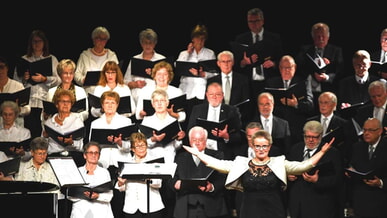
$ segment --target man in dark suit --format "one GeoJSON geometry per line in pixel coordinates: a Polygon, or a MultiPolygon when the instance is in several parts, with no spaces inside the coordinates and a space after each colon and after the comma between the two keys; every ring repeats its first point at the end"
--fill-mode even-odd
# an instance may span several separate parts
{"type": "Polygon", "coordinates": [[[205,119],[205,120],[218,122],[223,120],[227,120],[226,125],[223,129],[213,129],[209,131],[209,137],[207,141],[207,147],[215,150],[219,150],[224,152],[225,159],[232,160],[235,158],[234,150],[233,146],[239,146],[241,139],[241,137],[239,132],[241,128],[241,123],[240,114],[236,107],[222,103],[224,94],[223,95],[222,87],[219,83],[215,82],[209,84],[206,91],[206,99],[208,100],[201,104],[193,106],[192,112],[189,118],[187,129],[189,129],[196,125],[197,125],[197,118],[205,119]]]}
{"type": "MultiPolygon", "coordinates": [[[[222,103],[223,102],[224,94],[222,90],[222,86],[218,82],[214,82],[207,85],[206,96],[207,101],[201,104],[194,106],[191,113],[187,127],[187,129],[191,129],[192,127],[197,125],[197,118],[215,122],[226,120],[226,125],[224,126],[209,130],[207,125],[201,126],[207,129],[209,136],[207,140],[207,148],[222,151],[224,154],[224,159],[229,160],[234,160],[238,150],[237,146],[241,146],[241,136],[240,131],[242,127],[241,116],[238,109],[234,106],[222,103]]],[[[226,203],[229,211],[236,210],[235,199],[235,190],[228,190],[225,195],[226,199],[226,203]]]]}
{"type": "Polygon", "coordinates": [[[351,183],[351,190],[352,201],[351,201],[355,217],[372,217],[376,218],[383,217],[387,217],[387,211],[386,207],[387,203],[387,154],[387,143],[386,138],[382,137],[383,127],[378,119],[372,118],[366,120],[363,126],[363,141],[356,142],[352,147],[352,155],[350,161],[350,166],[355,170],[359,172],[367,172],[372,171],[371,177],[361,179],[354,176],[350,177],[351,183]]]}
{"type": "Polygon", "coordinates": [[[386,28],[384,29],[383,29],[380,35],[380,45],[379,49],[373,50],[375,51],[370,52],[371,61],[376,62],[371,65],[370,71],[371,75],[374,75],[381,79],[383,79],[387,80],[387,72],[384,68],[380,68],[380,64],[386,64],[387,62],[387,28],[386,28]]]}
{"type": "Polygon", "coordinates": [[[369,71],[371,64],[370,54],[365,50],[357,50],[354,54],[352,58],[352,64],[355,74],[348,76],[344,78],[339,82],[339,86],[337,94],[339,100],[338,104],[340,108],[345,108],[361,103],[367,104],[370,100],[370,97],[368,93],[368,88],[370,84],[374,81],[378,80],[378,77],[369,73],[369,71]]]}
{"type": "Polygon", "coordinates": [[[235,38],[235,43],[242,45],[247,45],[249,49],[245,52],[236,52],[235,49],[233,51],[235,55],[235,59],[236,65],[234,66],[237,72],[239,72],[247,76],[250,82],[252,105],[256,105],[256,102],[258,94],[263,91],[264,83],[266,79],[279,75],[277,69],[279,60],[283,54],[282,40],[279,34],[269,31],[264,28],[265,20],[263,11],[258,8],[253,8],[247,11],[247,23],[249,31],[238,34],[235,38]]]}
{"type": "MultiPolygon", "coordinates": [[[[287,202],[289,213],[292,218],[310,217],[319,218],[335,218],[341,205],[339,201],[340,191],[342,187],[344,176],[343,167],[339,151],[333,146],[321,159],[316,167],[312,171],[306,172],[299,176],[292,175],[288,175],[288,195],[287,202]]],[[[321,149],[323,129],[319,121],[308,121],[304,126],[304,141],[293,145],[287,157],[287,160],[294,161],[302,161],[317,153],[321,149]]]]}
{"type": "MultiPolygon", "coordinates": [[[[226,175],[213,170],[202,163],[199,159],[188,152],[182,152],[177,155],[175,160],[177,167],[174,177],[171,181],[172,188],[177,194],[176,203],[174,213],[174,217],[178,218],[199,217],[208,217],[215,218],[228,217],[228,213],[224,196],[225,188],[224,186],[226,175]],[[183,179],[196,178],[204,178],[209,175],[204,184],[196,186],[190,187],[185,186],[183,179]]],[[[206,148],[207,135],[208,133],[206,129],[198,126],[195,126],[190,129],[188,134],[190,145],[197,148],[199,152],[203,152],[208,155],[212,156],[219,159],[223,159],[223,152],[206,148]]]]}
{"type": "Polygon", "coordinates": [[[262,92],[258,97],[258,114],[251,120],[258,122],[262,125],[263,129],[270,133],[273,139],[273,147],[277,147],[281,154],[285,155],[289,151],[291,144],[291,135],[288,121],[277,116],[273,115],[274,103],[274,99],[273,95],[268,92],[262,92]]]}
{"type": "Polygon", "coordinates": [[[217,65],[219,66],[221,73],[207,80],[207,84],[211,84],[213,82],[217,82],[222,85],[223,92],[224,92],[226,96],[226,91],[227,75],[229,80],[230,86],[230,94],[223,99],[223,103],[236,106],[236,105],[241,104],[238,106],[241,116],[242,126],[245,126],[248,121],[252,119],[252,106],[248,100],[250,97],[249,82],[246,76],[237,72],[233,71],[234,59],[234,55],[229,51],[223,51],[218,54],[217,59],[217,65]],[[249,102],[243,103],[245,101],[249,102]]]}
{"type": "MultiPolygon", "coordinates": [[[[344,63],[343,52],[341,47],[329,43],[330,33],[329,26],[325,23],[320,22],[314,24],[311,29],[311,35],[313,40],[313,44],[302,45],[296,57],[296,61],[299,67],[299,74],[305,78],[310,77],[312,86],[312,91],[314,95],[315,104],[317,104],[318,97],[322,92],[327,91],[336,92],[337,81],[343,77],[344,63]]],[[[314,111],[318,114],[318,108],[314,111]]]]}
{"type": "Polygon", "coordinates": [[[275,105],[273,112],[273,114],[288,121],[292,138],[292,144],[296,143],[303,140],[302,135],[302,129],[307,117],[311,116],[314,110],[313,95],[311,89],[310,80],[306,80],[296,75],[297,66],[293,57],[289,55],[285,55],[280,59],[279,68],[281,76],[271,78],[266,81],[266,89],[274,95],[275,105]],[[281,92],[276,92],[275,89],[283,89],[288,89],[285,93],[281,92]],[[286,88],[286,82],[288,87],[286,88]],[[273,88],[270,91],[269,88],[273,88]]]}
{"type": "Polygon", "coordinates": [[[387,92],[386,83],[382,81],[378,80],[376,80],[369,85],[368,91],[372,104],[368,104],[359,108],[355,118],[356,121],[361,127],[367,119],[372,117],[376,118],[381,122],[384,129],[385,130],[381,133],[386,136],[387,118],[386,108],[387,100],[387,92]]]}

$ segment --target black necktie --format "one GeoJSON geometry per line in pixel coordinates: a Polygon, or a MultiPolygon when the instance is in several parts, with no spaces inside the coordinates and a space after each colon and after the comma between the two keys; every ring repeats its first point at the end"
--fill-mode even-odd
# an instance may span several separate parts
{"type": "Polygon", "coordinates": [[[309,149],[306,149],[304,155],[304,160],[306,160],[310,158],[310,152],[313,150],[309,149]]]}
{"type": "Polygon", "coordinates": [[[371,159],[374,151],[374,147],[371,145],[369,145],[369,159],[371,159]]]}

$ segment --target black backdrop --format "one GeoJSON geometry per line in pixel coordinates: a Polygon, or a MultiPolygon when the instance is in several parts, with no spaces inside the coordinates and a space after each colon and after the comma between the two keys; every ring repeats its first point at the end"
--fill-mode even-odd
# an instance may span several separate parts
{"type": "Polygon", "coordinates": [[[33,29],[41,29],[46,33],[50,43],[50,50],[59,60],[63,58],[71,58],[76,62],[82,50],[92,46],[91,31],[97,26],[106,26],[111,34],[111,38],[106,46],[116,52],[120,60],[127,59],[141,51],[138,39],[138,33],[145,28],[152,28],[159,34],[159,41],[155,51],[168,56],[177,57],[178,53],[185,48],[190,39],[191,28],[199,22],[208,26],[209,36],[206,46],[212,49],[217,53],[229,48],[228,44],[237,34],[248,30],[246,19],[246,11],[253,7],[260,7],[264,12],[266,29],[280,34],[282,38],[285,52],[294,55],[301,44],[311,43],[310,27],[317,22],[325,22],[331,27],[331,35],[330,42],[343,48],[345,61],[348,73],[352,73],[351,58],[354,51],[360,49],[372,50],[379,47],[379,35],[383,28],[387,27],[385,21],[385,7],[373,3],[356,5],[349,2],[344,6],[338,6],[339,2],[315,1],[305,4],[290,1],[282,3],[275,1],[268,1],[264,2],[240,0],[229,2],[192,1],[172,4],[162,0],[162,3],[123,1],[99,1],[87,2],[51,1],[50,5],[45,5],[37,1],[25,3],[2,3],[0,15],[1,28],[0,37],[0,55],[6,57],[12,68],[15,60],[26,52],[28,36],[33,29]],[[86,7],[81,7],[80,4],[90,4],[86,7]]]}

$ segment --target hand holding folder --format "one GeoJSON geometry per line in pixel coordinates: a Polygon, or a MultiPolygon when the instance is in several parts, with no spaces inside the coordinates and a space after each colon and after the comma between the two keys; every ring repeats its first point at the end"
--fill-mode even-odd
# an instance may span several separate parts
{"type": "Polygon", "coordinates": [[[24,59],[25,58],[20,58],[19,62],[17,64],[17,72],[18,76],[22,78],[24,75],[24,73],[28,71],[30,75],[30,78],[27,82],[33,85],[37,84],[39,82],[32,81],[31,76],[35,76],[36,74],[40,74],[46,77],[48,76],[52,76],[52,68],[53,70],[52,63],[52,59],[53,58],[49,57],[47,58],[42,59],[32,62],[30,62],[24,59]]]}
{"type": "Polygon", "coordinates": [[[152,137],[154,135],[152,134],[160,135],[165,133],[165,137],[160,141],[161,144],[165,146],[166,145],[172,141],[178,138],[178,134],[181,130],[179,122],[176,119],[175,121],[161,129],[156,129],[152,127],[147,126],[140,124],[139,127],[140,132],[141,132],[148,138],[152,137]]]}
{"type": "Polygon", "coordinates": [[[51,138],[59,144],[63,146],[67,146],[66,141],[70,138],[73,140],[80,140],[84,138],[85,134],[85,127],[81,127],[75,130],[69,131],[65,133],[60,133],[46,125],[44,125],[44,129],[47,133],[50,138],[51,138]]]}
{"type": "Polygon", "coordinates": [[[130,125],[115,129],[99,129],[93,128],[91,131],[91,141],[96,141],[104,145],[113,145],[112,141],[114,141],[114,137],[120,137],[121,135],[121,139],[126,141],[129,140],[130,135],[134,132],[138,132],[138,125],[135,123],[130,125]],[[109,142],[108,138],[109,136],[113,136],[113,140],[109,142]]]}
{"type": "Polygon", "coordinates": [[[109,181],[99,185],[91,187],[87,186],[72,186],[68,188],[68,196],[74,197],[87,200],[95,200],[91,198],[94,191],[94,193],[99,193],[108,192],[113,189],[112,183],[113,182],[109,181]]]}

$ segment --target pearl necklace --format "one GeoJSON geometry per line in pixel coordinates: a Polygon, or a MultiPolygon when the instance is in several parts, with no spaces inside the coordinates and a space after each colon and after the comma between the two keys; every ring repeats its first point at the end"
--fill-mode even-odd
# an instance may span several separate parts
{"type": "Polygon", "coordinates": [[[103,49],[102,52],[99,52],[95,51],[95,48],[92,48],[91,50],[93,54],[97,56],[101,56],[105,54],[106,53],[106,49],[103,49]]]}

